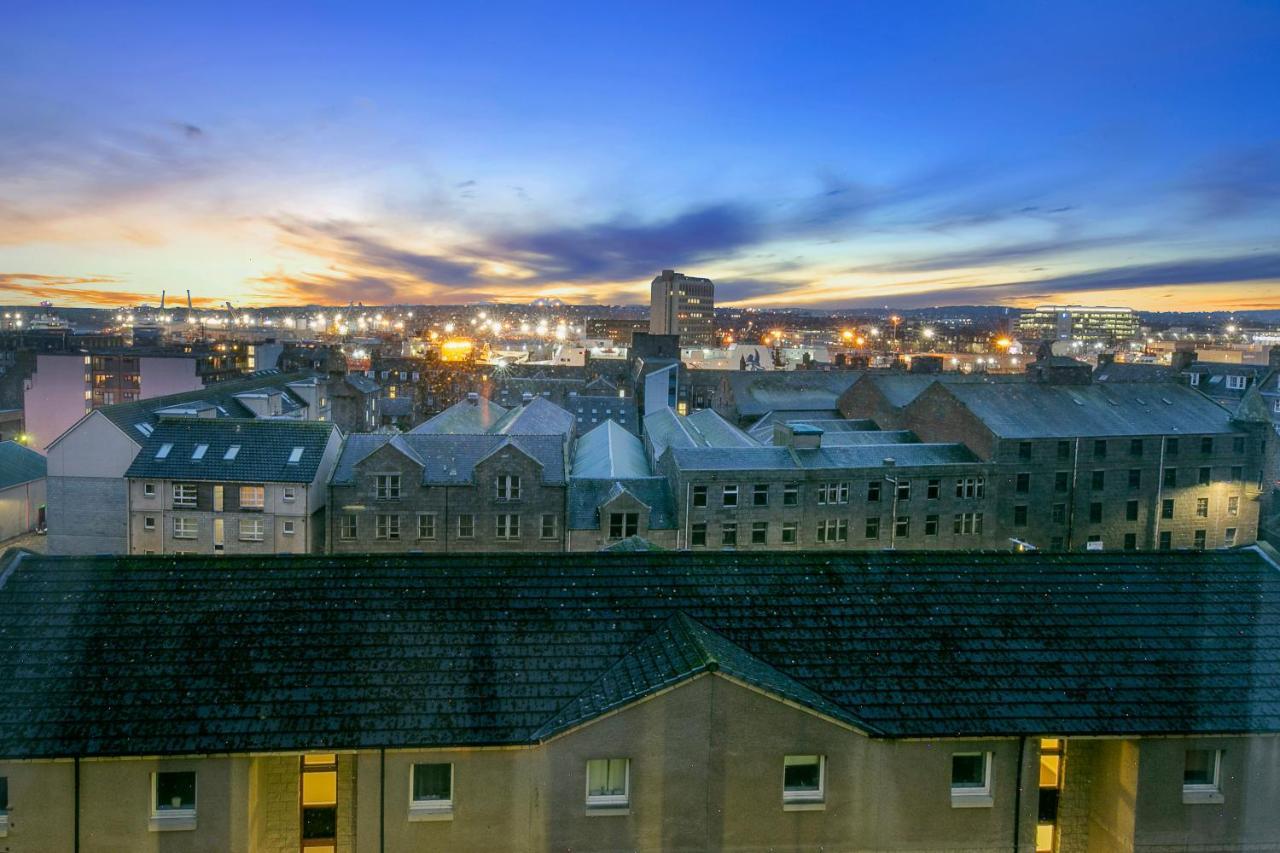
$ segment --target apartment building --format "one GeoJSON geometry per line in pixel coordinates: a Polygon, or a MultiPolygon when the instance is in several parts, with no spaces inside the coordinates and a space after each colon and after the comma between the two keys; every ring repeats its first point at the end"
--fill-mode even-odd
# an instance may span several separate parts
{"type": "Polygon", "coordinates": [[[653,471],[643,443],[632,433],[613,421],[606,421],[577,439],[575,446],[568,490],[566,550],[593,551],[616,546],[634,536],[660,549],[677,547],[677,522],[670,486],[667,480],[653,471]]]}
{"type": "Polygon", "coordinates": [[[341,451],[342,435],[332,423],[314,421],[161,417],[126,472],[129,554],[246,554],[323,553],[326,528],[324,517],[327,483],[341,451]]]}
{"type": "Polygon", "coordinates": [[[287,423],[295,420],[329,421],[330,413],[325,381],[308,372],[285,374],[267,370],[244,379],[218,383],[198,390],[96,409],[84,416],[50,444],[47,453],[48,550],[54,554],[128,553],[130,543],[126,473],[163,417],[211,420],[222,418],[262,419],[287,423]]]}
{"type": "Polygon", "coordinates": [[[663,270],[651,281],[650,333],[654,335],[678,335],[681,346],[701,346],[708,347],[717,345],[714,315],[714,283],[709,279],[690,276],[671,270],[663,270]]]}
{"type": "Polygon", "coordinates": [[[1219,554],[1078,554],[1071,561],[1039,554],[614,554],[276,558],[267,572],[257,558],[19,557],[0,569],[0,633],[11,639],[0,670],[0,840],[11,853],[207,850],[266,853],[446,850],[752,850],[1182,851],[1267,850],[1280,835],[1280,690],[1263,673],[1280,655],[1271,617],[1280,610],[1280,567],[1255,548],[1219,554]]]}

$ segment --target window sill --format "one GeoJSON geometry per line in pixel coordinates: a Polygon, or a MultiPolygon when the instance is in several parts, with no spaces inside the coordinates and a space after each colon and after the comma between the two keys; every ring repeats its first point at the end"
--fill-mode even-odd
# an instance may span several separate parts
{"type": "Polygon", "coordinates": [[[1182,800],[1183,804],[1191,805],[1204,804],[1222,804],[1225,800],[1223,793],[1219,790],[1214,789],[1210,790],[1197,790],[1193,789],[1189,790],[1184,788],[1182,794],[1182,800]]]}
{"type": "Polygon", "coordinates": [[[150,819],[149,826],[149,831],[154,832],[181,831],[191,831],[196,829],[197,825],[196,815],[192,813],[183,813],[181,814],[167,815],[153,814],[150,819]]]}
{"type": "Polygon", "coordinates": [[[951,794],[951,804],[952,808],[988,808],[993,807],[994,799],[990,793],[960,793],[953,790],[951,794]]]}
{"type": "Polygon", "coordinates": [[[453,821],[453,807],[451,803],[447,806],[411,806],[408,815],[408,821],[413,822],[446,821],[453,821]]]}
{"type": "Polygon", "coordinates": [[[0,838],[7,837],[9,828],[9,821],[8,814],[6,813],[0,815],[0,838]]]}
{"type": "Polygon", "coordinates": [[[630,814],[629,803],[619,804],[603,804],[595,805],[588,803],[585,810],[585,814],[589,817],[604,816],[625,816],[630,814]]]}
{"type": "Polygon", "coordinates": [[[796,800],[788,801],[784,800],[782,808],[784,812],[821,811],[825,811],[825,801],[821,800],[796,800]]]}

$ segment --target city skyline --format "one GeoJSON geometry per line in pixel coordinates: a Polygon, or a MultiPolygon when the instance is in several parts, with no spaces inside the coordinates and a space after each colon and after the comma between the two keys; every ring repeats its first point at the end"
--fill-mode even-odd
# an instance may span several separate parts
{"type": "Polygon", "coordinates": [[[569,302],[644,304],[652,277],[665,267],[715,280],[717,305],[754,307],[1089,303],[1158,310],[1273,309],[1280,278],[1280,115],[1273,109],[1280,8],[1235,3],[1012,8],[1005,4],[930,4],[912,12],[816,5],[789,16],[733,6],[631,10],[562,7],[554,17],[519,6],[467,8],[230,6],[214,11],[31,7],[11,11],[0,52],[0,302],[101,306],[148,302],[191,289],[198,304],[458,303],[559,298],[569,302]]]}

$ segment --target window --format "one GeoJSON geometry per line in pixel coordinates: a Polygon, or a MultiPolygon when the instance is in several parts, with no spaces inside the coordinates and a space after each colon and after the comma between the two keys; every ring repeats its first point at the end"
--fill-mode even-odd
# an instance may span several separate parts
{"type": "Polygon", "coordinates": [[[1213,453],[1213,438],[1209,436],[1201,437],[1200,453],[1207,455],[1213,453]]]}
{"type": "Polygon", "coordinates": [[[242,519],[239,523],[239,539],[242,541],[263,541],[265,526],[263,519],[259,518],[252,518],[250,519],[242,519]]]}
{"type": "Polygon", "coordinates": [[[976,752],[952,754],[951,781],[951,795],[953,807],[990,806],[992,802],[991,772],[992,752],[976,752]]]}
{"type": "Polygon", "coordinates": [[[629,759],[625,758],[588,759],[586,771],[586,806],[591,807],[626,807],[629,802],[629,759]]]}
{"type": "Polygon", "coordinates": [[[265,487],[258,485],[248,485],[239,487],[239,500],[241,509],[260,510],[264,508],[265,504],[265,487]]]}
{"type": "Polygon", "coordinates": [[[1179,439],[1175,438],[1166,439],[1165,451],[1167,456],[1177,456],[1179,452],[1179,439]]]}
{"type": "Polygon", "coordinates": [[[1130,521],[1134,521],[1138,520],[1139,510],[1139,500],[1129,500],[1126,504],[1126,520],[1130,521]]]}
{"type": "Polygon", "coordinates": [[[738,487],[735,483],[723,486],[722,499],[722,506],[727,507],[736,507],[738,504],[738,487]]]}
{"type": "Polygon", "coordinates": [[[552,513],[543,513],[541,519],[540,538],[545,539],[555,539],[557,535],[557,516],[552,513]]]}
{"type": "Polygon", "coordinates": [[[1240,500],[1239,496],[1229,496],[1227,502],[1227,515],[1234,517],[1239,515],[1239,508],[1240,500]]]}
{"type": "Polygon", "coordinates": [[[1024,527],[1027,525],[1028,511],[1028,507],[1024,504],[1014,506],[1013,525],[1019,527],[1024,527]]]}
{"type": "Polygon", "coordinates": [[[197,488],[195,484],[175,483],[172,488],[173,498],[173,505],[176,507],[195,507],[197,503],[197,488]]]}
{"type": "Polygon", "coordinates": [[[1053,523],[1065,523],[1066,519],[1066,504],[1062,503],[1056,503],[1052,505],[1051,512],[1051,519],[1053,523]]]}
{"type": "Polygon", "coordinates": [[[1176,488],[1177,484],[1177,468],[1168,468],[1164,470],[1162,482],[1164,488],[1176,488]]]}
{"type": "Polygon", "coordinates": [[[1175,503],[1173,499],[1165,499],[1162,501],[1161,514],[1161,519],[1173,519],[1174,515],[1175,503]]]}
{"type": "Polygon", "coordinates": [[[242,446],[238,444],[231,444],[225,452],[223,457],[224,461],[231,461],[235,460],[242,446]]]}
{"type": "Polygon", "coordinates": [[[958,478],[956,481],[956,498],[984,498],[984,492],[985,481],[982,476],[976,477],[958,478]]]}
{"type": "Polygon", "coordinates": [[[145,483],[143,487],[143,493],[145,498],[154,498],[156,495],[156,485],[153,483],[145,483]]]}
{"type": "Polygon", "coordinates": [[[1015,492],[1024,494],[1030,491],[1030,472],[1021,472],[1016,475],[1015,488],[1015,492]]]}
{"type": "Polygon", "coordinates": [[[197,800],[196,773],[192,771],[182,772],[157,772],[152,774],[152,805],[151,824],[153,829],[194,829],[196,816],[197,800]]]}
{"type": "Polygon", "coordinates": [[[458,538],[463,539],[469,539],[474,538],[475,530],[474,515],[469,513],[463,513],[458,516],[457,524],[458,528],[458,538]]]}
{"type": "Polygon", "coordinates": [[[1221,777],[1222,750],[1198,749],[1189,749],[1185,751],[1183,782],[1183,803],[1203,803],[1222,802],[1221,777]]]}
{"type": "Polygon", "coordinates": [[[795,483],[789,483],[784,485],[783,490],[783,506],[794,506],[798,504],[799,485],[795,483]]]}
{"type": "Polygon", "coordinates": [[[1093,449],[1093,455],[1095,459],[1104,459],[1107,455],[1107,441],[1103,439],[1094,440],[1093,449]]]}
{"type": "Polygon", "coordinates": [[[1089,509],[1089,519],[1090,523],[1098,523],[1102,522],[1103,506],[1102,502],[1091,502],[1089,509]]]}
{"type": "Polygon", "coordinates": [[[847,482],[834,482],[830,483],[821,483],[818,487],[818,505],[831,504],[843,504],[848,502],[848,493],[849,487],[847,482]]]}
{"type": "Polygon", "coordinates": [[[1091,478],[1091,487],[1093,491],[1103,490],[1105,487],[1105,470],[1093,470],[1091,478]]]}
{"type": "Polygon", "coordinates": [[[1235,455],[1243,454],[1245,451],[1245,438],[1242,436],[1237,436],[1233,438],[1232,450],[1235,455]]]}
{"type": "Polygon", "coordinates": [[[495,518],[495,538],[502,540],[511,540],[520,537],[520,515],[511,513],[498,514],[495,518]]]}
{"type": "Polygon", "coordinates": [[[173,537],[177,539],[196,539],[198,530],[197,519],[187,517],[177,516],[173,518],[173,537]]]}
{"type": "Polygon", "coordinates": [[[1237,528],[1233,527],[1229,527],[1224,530],[1223,548],[1228,548],[1235,547],[1236,541],[1237,528]]]}
{"type": "Polygon", "coordinates": [[[781,542],[784,544],[793,544],[797,543],[798,527],[798,522],[783,522],[781,528],[781,542]]]}
{"type": "Polygon", "coordinates": [[[517,475],[497,475],[495,479],[495,501],[512,501],[519,500],[521,496],[521,478],[517,475]]]}
{"type": "Polygon", "coordinates": [[[376,498],[379,500],[396,500],[400,498],[401,492],[401,477],[397,474],[381,474],[375,476],[376,492],[376,498]]]}
{"type": "Polygon", "coordinates": [[[767,544],[768,534],[768,522],[753,522],[751,530],[751,543],[762,545],[767,544]]]}
{"type": "Polygon", "coordinates": [[[1160,531],[1159,538],[1158,549],[1162,551],[1167,551],[1172,550],[1172,535],[1171,531],[1160,531]]]}
{"type": "Polygon", "coordinates": [[[1141,438],[1130,439],[1129,453],[1132,457],[1142,457],[1144,453],[1144,442],[1141,438]]]}
{"type": "Polygon", "coordinates": [[[926,498],[931,500],[938,499],[940,496],[941,479],[931,479],[928,481],[926,498]]]}
{"type": "Polygon", "coordinates": [[[1198,518],[1208,518],[1209,514],[1209,498],[1197,498],[1196,505],[1195,516],[1198,518]]]}
{"type": "Polygon", "coordinates": [[[1070,471],[1056,471],[1054,481],[1054,491],[1058,493],[1064,493],[1068,491],[1070,482],[1070,471]]]}
{"type": "Polygon", "coordinates": [[[296,530],[295,525],[295,521],[291,520],[284,520],[282,523],[282,531],[283,535],[294,535],[296,530]]]}
{"type": "Polygon", "coordinates": [[[934,536],[938,535],[939,529],[939,516],[935,514],[926,516],[924,531],[924,536],[934,536]]]}
{"type": "Polygon", "coordinates": [[[609,537],[615,539],[619,539],[637,535],[639,516],[638,512],[614,512],[609,515],[609,537]]]}
{"type": "Polygon", "coordinates": [[[880,517],[868,517],[865,522],[865,538],[868,540],[874,540],[879,538],[880,522],[880,517]]]}
{"type": "Polygon", "coordinates": [[[419,513],[417,516],[417,538],[420,540],[435,540],[437,537],[437,515],[434,513],[419,513]]]}
{"type": "Polygon", "coordinates": [[[1189,375],[1190,385],[1194,387],[1198,386],[1200,384],[1201,374],[1197,372],[1198,373],[1192,373],[1189,375]]]}
{"type": "Polygon", "coordinates": [[[954,517],[953,533],[963,535],[969,535],[980,534],[982,531],[982,513],[977,513],[970,512],[966,513],[958,513],[954,517]]]}
{"type": "Polygon", "coordinates": [[[400,538],[400,516],[397,514],[378,514],[376,517],[375,538],[382,540],[396,540],[400,538]]]}
{"type": "Polygon", "coordinates": [[[354,540],[357,536],[357,516],[353,514],[346,514],[340,517],[339,532],[339,538],[343,540],[354,540]]]}
{"type": "Polygon", "coordinates": [[[1018,449],[1018,455],[1020,460],[1028,460],[1032,458],[1032,442],[1028,441],[1020,441],[1018,449]]]}
{"type": "Polygon", "coordinates": [[[1071,442],[1067,440],[1058,441],[1057,448],[1057,458],[1061,460],[1066,460],[1070,458],[1071,454],[1071,442]]]}
{"type": "Polygon", "coordinates": [[[823,802],[824,796],[825,757],[820,755],[792,755],[784,757],[783,796],[783,804],[796,804],[803,803],[814,804],[823,802]]]}
{"type": "Polygon", "coordinates": [[[1193,539],[1193,548],[1196,550],[1203,550],[1206,548],[1207,540],[1207,531],[1204,529],[1194,530],[1193,539]]]}
{"type": "Polygon", "coordinates": [[[817,542],[823,543],[848,541],[848,521],[844,519],[829,519],[818,522],[817,533],[817,542]]]}
{"type": "Polygon", "coordinates": [[[736,546],[737,542],[737,536],[738,526],[736,522],[727,522],[722,525],[722,546],[736,546]]]}
{"type": "Polygon", "coordinates": [[[1208,466],[1203,466],[1198,469],[1198,485],[1206,486],[1211,484],[1211,468],[1208,466]]]}
{"type": "Polygon", "coordinates": [[[203,459],[208,450],[209,444],[197,444],[193,450],[191,458],[194,461],[198,461],[203,459]]]}
{"type": "Polygon", "coordinates": [[[281,495],[282,501],[288,503],[293,503],[296,499],[296,488],[291,486],[282,487],[281,495]]]}
{"type": "Polygon", "coordinates": [[[301,803],[301,836],[303,849],[318,850],[333,849],[337,834],[337,754],[308,754],[301,757],[300,799],[301,803]]]}
{"type": "Polygon", "coordinates": [[[692,505],[695,507],[707,507],[708,486],[704,485],[694,485],[692,488],[692,505]]]}
{"type": "Polygon", "coordinates": [[[156,516],[145,516],[143,520],[143,528],[148,531],[155,530],[156,526],[156,516]]]}
{"type": "Polygon", "coordinates": [[[758,507],[767,506],[769,501],[769,488],[768,484],[755,484],[753,488],[752,505],[758,507]]]}
{"type": "Polygon", "coordinates": [[[1233,482],[1240,482],[1243,478],[1243,470],[1242,466],[1232,466],[1230,469],[1230,480],[1233,482]]]}
{"type": "Polygon", "coordinates": [[[1130,489],[1137,489],[1141,488],[1142,476],[1142,469],[1129,469],[1128,474],[1128,485],[1130,489]]]}
{"type": "Polygon", "coordinates": [[[173,443],[163,443],[156,452],[154,458],[158,460],[165,460],[173,449],[173,443]]]}
{"type": "Polygon", "coordinates": [[[304,453],[304,447],[293,447],[287,459],[287,464],[294,465],[298,464],[301,460],[304,453]]]}
{"type": "Polygon", "coordinates": [[[881,500],[882,483],[878,480],[868,481],[867,496],[866,500],[869,502],[877,502],[881,500]]]}
{"type": "Polygon", "coordinates": [[[706,523],[695,523],[690,526],[690,546],[705,546],[707,543],[707,527],[706,523]]]}
{"type": "Polygon", "coordinates": [[[453,767],[452,763],[425,763],[411,765],[411,786],[410,819],[430,815],[438,815],[451,812],[453,807],[452,793],[453,767]]]}
{"type": "Polygon", "coordinates": [[[1124,542],[1123,547],[1125,551],[1137,551],[1137,539],[1135,533],[1124,533],[1124,542]]]}
{"type": "Polygon", "coordinates": [[[899,502],[909,501],[911,494],[911,480],[898,480],[896,487],[896,497],[899,502]]]}
{"type": "Polygon", "coordinates": [[[910,516],[898,516],[895,520],[894,535],[896,539],[908,538],[910,535],[910,516]]]}

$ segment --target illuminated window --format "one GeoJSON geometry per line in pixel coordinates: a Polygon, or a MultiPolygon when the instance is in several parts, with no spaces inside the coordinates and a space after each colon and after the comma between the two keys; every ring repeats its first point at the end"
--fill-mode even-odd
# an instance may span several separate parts
{"type": "Polygon", "coordinates": [[[265,504],[265,487],[260,485],[248,485],[239,487],[239,500],[241,509],[260,510],[264,508],[265,504]]]}
{"type": "Polygon", "coordinates": [[[824,799],[825,767],[825,755],[791,755],[784,757],[783,794],[783,804],[809,803],[813,804],[822,803],[824,799]]]}
{"type": "Polygon", "coordinates": [[[331,850],[336,843],[337,815],[337,757],[333,754],[312,754],[303,756],[301,764],[301,835],[303,848],[311,850],[331,850]]]}
{"type": "Polygon", "coordinates": [[[629,759],[625,758],[589,759],[586,765],[586,806],[591,807],[626,807],[629,803],[629,759]]]}

